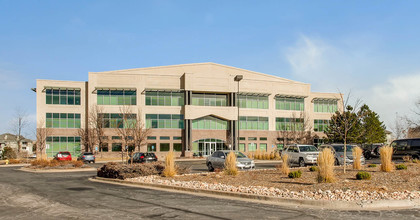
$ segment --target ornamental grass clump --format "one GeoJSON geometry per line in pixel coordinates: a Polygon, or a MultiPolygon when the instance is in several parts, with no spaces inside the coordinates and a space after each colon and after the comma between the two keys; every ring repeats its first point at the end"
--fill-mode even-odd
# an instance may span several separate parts
{"type": "Polygon", "coordinates": [[[258,148],[255,152],[254,157],[254,159],[258,159],[257,160],[261,159],[261,152],[258,148]]]}
{"type": "Polygon", "coordinates": [[[176,175],[176,171],[174,159],[174,155],[173,151],[171,151],[166,155],[165,160],[165,168],[162,174],[166,177],[172,177],[176,175]]]}
{"type": "Polygon", "coordinates": [[[363,150],[359,147],[354,147],[352,151],[353,159],[353,169],[358,170],[362,169],[361,168],[361,157],[363,150]]]}
{"type": "Polygon", "coordinates": [[[371,178],[371,174],[367,172],[361,171],[362,172],[358,172],[356,175],[356,179],[359,180],[370,180],[371,178]]]}
{"type": "Polygon", "coordinates": [[[266,160],[270,160],[270,154],[269,153],[265,153],[264,156],[265,161],[266,160]]]}
{"type": "Polygon", "coordinates": [[[275,156],[274,152],[271,152],[270,155],[270,160],[272,160],[276,157],[275,156]]]}
{"type": "Polygon", "coordinates": [[[238,174],[238,170],[236,166],[236,157],[234,152],[232,150],[227,156],[225,161],[225,165],[224,172],[226,175],[232,175],[234,176],[238,174]]]}
{"type": "Polygon", "coordinates": [[[275,155],[274,160],[280,160],[281,159],[280,154],[279,152],[275,152],[275,155]]]}
{"type": "Polygon", "coordinates": [[[326,148],[320,152],[320,153],[317,160],[318,164],[318,176],[317,178],[318,182],[331,183],[335,181],[334,174],[334,162],[335,160],[334,155],[331,150],[332,149],[326,148]]]}
{"type": "Polygon", "coordinates": [[[281,158],[282,159],[282,163],[280,167],[281,172],[284,174],[288,175],[289,173],[288,155],[287,154],[283,154],[281,158]]]}
{"type": "Polygon", "coordinates": [[[381,163],[380,170],[384,172],[390,172],[393,170],[394,166],[392,162],[392,160],[393,148],[389,146],[385,146],[380,148],[380,153],[381,163]]]}

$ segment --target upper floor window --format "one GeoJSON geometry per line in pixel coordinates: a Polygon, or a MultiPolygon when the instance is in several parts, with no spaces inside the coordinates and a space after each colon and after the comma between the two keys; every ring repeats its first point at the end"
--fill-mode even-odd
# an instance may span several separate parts
{"type": "Polygon", "coordinates": [[[302,118],[276,118],[276,130],[281,131],[303,131],[304,127],[304,119],[302,118]]]}
{"type": "Polygon", "coordinates": [[[104,129],[105,128],[128,128],[134,126],[136,122],[137,118],[136,119],[137,114],[127,114],[109,113],[105,113],[103,114],[99,114],[98,117],[102,120],[104,129]]]}
{"type": "Polygon", "coordinates": [[[192,96],[192,105],[203,106],[227,106],[227,95],[225,94],[214,94],[202,93],[204,94],[197,93],[193,93],[192,96]]]}
{"type": "Polygon", "coordinates": [[[321,112],[332,113],[336,112],[338,108],[337,107],[337,100],[330,99],[330,100],[315,99],[314,102],[314,112],[321,112]]]}
{"type": "Polygon", "coordinates": [[[304,111],[304,98],[290,97],[276,97],[276,109],[281,110],[289,110],[300,111],[304,111]]]}
{"type": "Polygon", "coordinates": [[[240,124],[239,122],[240,129],[245,130],[268,130],[268,117],[247,116],[246,116],[241,116],[240,119],[240,124]]]}
{"type": "Polygon", "coordinates": [[[97,104],[100,105],[136,105],[136,91],[134,90],[113,90],[107,89],[109,90],[97,90],[97,104]]]}
{"type": "Polygon", "coordinates": [[[197,119],[194,119],[192,122],[192,128],[195,129],[217,130],[227,130],[227,121],[214,117],[208,116],[197,119]]]}
{"type": "Polygon", "coordinates": [[[264,109],[268,109],[268,96],[249,95],[240,95],[238,96],[239,106],[241,108],[249,108],[264,109]]]}
{"type": "Polygon", "coordinates": [[[46,89],[46,104],[50,104],[69,105],[80,105],[81,100],[80,89],[79,89],[78,89],[56,88],[58,89],[46,89]]]}
{"type": "Polygon", "coordinates": [[[330,121],[328,120],[315,119],[314,122],[314,131],[317,132],[322,132],[326,131],[329,125],[330,121]]]}
{"type": "Polygon", "coordinates": [[[175,114],[146,114],[146,128],[152,128],[173,129],[183,129],[184,127],[184,119],[183,115],[175,114]]]}
{"type": "Polygon", "coordinates": [[[79,128],[81,127],[81,123],[80,114],[74,113],[46,113],[46,127],[49,128],[79,128]]]}
{"type": "Polygon", "coordinates": [[[161,106],[183,106],[184,104],[184,93],[182,92],[171,92],[151,91],[146,91],[146,105],[161,106]]]}

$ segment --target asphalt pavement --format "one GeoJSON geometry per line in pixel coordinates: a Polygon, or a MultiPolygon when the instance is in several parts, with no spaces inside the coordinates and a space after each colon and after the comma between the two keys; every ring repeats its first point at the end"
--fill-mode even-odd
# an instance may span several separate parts
{"type": "Polygon", "coordinates": [[[420,219],[420,209],[402,210],[364,211],[340,211],[291,207],[285,207],[245,201],[206,197],[189,194],[170,192],[94,182],[90,182],[87,178],[95,176],[95,172],[49,173],[30,173],[16,170],[20,167],[0,167],[0,219],[130,219],[420,219]]]}

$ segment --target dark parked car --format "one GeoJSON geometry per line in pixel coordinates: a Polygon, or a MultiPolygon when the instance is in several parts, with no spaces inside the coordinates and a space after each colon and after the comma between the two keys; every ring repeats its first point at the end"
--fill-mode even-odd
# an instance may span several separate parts
{"type": "MultiPolygon", "coordinates": [[[[133,163],[141,163],[154,162],[158,161],[158,160],[157,156],[153,153],[149,153],[135,152],[133,156],[133,163]]],[[[128,163],[131,163],[131,156],[128,160],[128,163]]]]}
{"type": "Polygon", "coordinates": [[[403,139],[395,140],[390,144],[393,148],[394,154],[393,152],[393,157],[399,159],[405,156],[410,156],[414,159],[420,159],[420,138],[415,138],[411,139],[403,139]]]}
{"type": "Polygon", "coordinates": [[[57,153],[54,157],[55,160],[64,161],[71,161],[72,159],[70,152],[66,151],[61,151],[57,153]]]}
{"type": "Polygon", "coordinates": [[[379,149],[384,145],[382,144],[379,143],[375,144],[369,144],[364,146],[363,149],[363,154],[366,159],[377,158],[381,157],[380,156],[379,149]]]}
{"type": "Polygon", "coordinates": [[[85,152],[81,154],[80,154],[78,158],[76,159],[79,161],[81,160],[82,161],[86,163],[86,162],[91,163],[95,163],[95,157],[93,153],[89,152],[85,152]]]}

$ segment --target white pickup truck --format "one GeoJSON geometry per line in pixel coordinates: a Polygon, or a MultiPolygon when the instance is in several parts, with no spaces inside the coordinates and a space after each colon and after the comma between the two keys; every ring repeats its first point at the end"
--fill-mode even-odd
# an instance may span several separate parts
{"type": "Polygon", "coordinates": [[[318,149],[315,146],[311,145],[307,145],[293,144],[295,145],[291,145],[287,146],[286,150],[283,151],[282,154],[287,154],[288,156],[289,163],[293,163],[297,164],[301,167],[302,167],[309,164],[316,164],[319,153],[318,149]]]}

